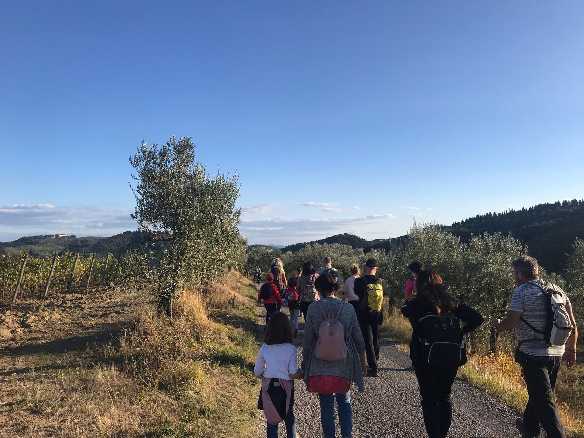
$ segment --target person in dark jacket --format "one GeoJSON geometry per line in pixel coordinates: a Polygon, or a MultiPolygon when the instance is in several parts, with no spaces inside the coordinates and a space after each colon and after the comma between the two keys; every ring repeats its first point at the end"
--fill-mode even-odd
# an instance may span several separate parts
{"type": "Polygon", "coordinates": [[[358,319],[365,342],[368,367],[368,377],[377,377],[378,369],[377,360],[378,362],[380,349],[379,344],[379,327],[382,322],[382,312],[370,309],[368,306],[368,290],[370,286],[380,283],[380,279],[377,276],[378,264],[375,259],[371,258],[365,262],[365,276],[355,279],[354,286],[354,290],[359,299],[359,306],[358,319]]]}
{"type": "Polygon", "coordinates": [[[273,275],[269,272],[266,276],[266,281],[261,287],[258,294],[258,303],[263,303],[266,310],[266,328],[272,315],[278,312],[282,305],[282,300],[279,289],[275,282],[273,275]]]}
{"type": "Polygon", "coordinates": [[[422,403],[422,409],[426,430],[430,438],[446,438],[452,421],[452,412],[451,389],[459,366],[466,362],[466,352],[463,346],[463,336],[479,327],[483,322],[483,317],[475,310],[465,304],[459,303],[447,292],[447,287],[438,276],[429,271],[421,271],[417,278],[417,295],[402,307],[402,312],[409,320],[413,329],[412,338],[410,344],[410,355],[418,382],[422,403]],[[422,334],[421,319],[430,315],[449,316],[460,325],[460,360],[457,364],[443,365],[430,364],[428,348],[422,334]]]}

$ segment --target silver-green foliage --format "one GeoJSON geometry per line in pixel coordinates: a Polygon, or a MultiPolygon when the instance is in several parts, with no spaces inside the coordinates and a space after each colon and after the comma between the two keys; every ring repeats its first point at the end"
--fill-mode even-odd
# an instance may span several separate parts
{"type": "Polygon", "coordinates": [[[566,272],[567,287],[576,315],[577,322],[579,323],[580,327],[584,328],[584,240],[580,239],[576,239],[571,253],[568,260],[568,266],[566,272]]]}
{"type": "Polygon", "coordinates": [[[350,268],[352,264],[362,262],[364,255],[362,249],[355,249],[348,245],[336,244],[311,244],[296,252],[285,252],[282,257],[285,267],[287,273],[299,268],[306,262],[311,262],[317,270],[322,266],[325,257],[331,257],[333,262],[333,266],[341,273],[343,277],[350,275],[350,268]]]}
{"type": "Polygon", "coordinates": [[[229,267],[239,268],[243,261],[245,247],[238,230],[240,211],[235,205],[240,192],[237,178],[220,175],[210,177],[203,166],[196,161],[195,146],[189,137],[176,138],[172,136],[164,145],[142,143],[136,153],[129,159],[136,172],[134,190],[136,201],[134,217],[140,228],[165,241],[164,250],[157,253],[158,260],[157,275],[162,306],[169,312],[172,296],[185,285],[198,286],[206,284],[219,276],[229,267]]]}
{"type": "Polygon", "coordinates": [[[247,247],[246,256],[246,272],[248,275],[252,275],[258,267],[262,272],[266,272],[270,269],[273,259],[280,256],[280,252],[277,250],[269,246],[257,245],[247,247]]]}

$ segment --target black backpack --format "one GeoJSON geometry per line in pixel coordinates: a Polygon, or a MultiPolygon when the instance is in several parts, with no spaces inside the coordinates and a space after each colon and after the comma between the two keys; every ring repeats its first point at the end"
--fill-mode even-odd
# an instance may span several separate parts
{"type": "Polygon", "coordinates": [[[434,368],[446,368],[450,369],[458,367],[464,363],[466,356],[460,319],[453,314],[437,315],[431,314],[422,317],[418,320],[417,333],[421,347],[423,361],[428,366],[434,368]]]}
{"type": "Polygon", "coordinates": [[[260,293],[260,298],[263,300],[267,300],[271,298],[272,298],[273,292],[273,287],[271,283],[265,283],[261,286],[260,293]]]}

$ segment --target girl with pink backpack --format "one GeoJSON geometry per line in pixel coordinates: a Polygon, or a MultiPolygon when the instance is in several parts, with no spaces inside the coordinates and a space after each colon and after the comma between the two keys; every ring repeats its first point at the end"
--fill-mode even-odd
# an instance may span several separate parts
{"type": "Polygon", "coordinates": [[[299,378],[297,366],[297,348],[292,344],[293,338],[292,328],[287,315],[277,311],[269,320],[265,336],[265,342],[261,347],[256,358],[254,369],[254,374],[262,379],[261,388],[258,403],[258,408],[264,411],[267,424],[267,438],[278,438],[278,424],[284,421],[288,438],[296,438],[296,428],[293,410],[294,400],[294,378],[299,378]]]}

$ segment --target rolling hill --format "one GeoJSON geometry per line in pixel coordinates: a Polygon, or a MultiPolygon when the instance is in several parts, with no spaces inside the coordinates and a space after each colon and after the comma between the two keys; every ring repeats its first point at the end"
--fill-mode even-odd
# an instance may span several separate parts
{"type": "MultiPolygon", "coordinates": [[[[584,238],[584,199],[542,204],[519,210],[510,210],[500,213],[489,213],[473,217],[443,228],[466,241],[474,235],[499,232],[506,234],[510,234],[528,246],[531,254],[539,259],[543,266],[550,271],[561,272],[566,264],[566,256],[571,250],[575,238],[584,238]]],[[[15,253],[26,251],[35,256],[45,256],[68,251],[103,255],[108,253],[121,254],[130,249],[139,248],[146,243],[145,235],[137,231],[128,231],[109,237],[78,237],[70,235],[51,235],[24,237],[12,242],[0,243],[0,253],[15,253]]],[[[310,242],[293,244],[280,249],[281,252],[297,251],[310,244],[342,244],[368,251],[372,249],[390,249],[404,240],[406,236],[384,239],[368,240],[352,234],[345,233],[310,242]]]]}
{"type": "MultiPolygon", "coordinates": [[[[510,210],[500,213],[489,213],[464,220],[443,228],[467,241],[474,235],[499,232],[505,234],[510,234],[528,246],[530,254],[537,258],[548,271],[560,272],[565,268],[567,256],[570,252],[575,239],[580,238],[584,239],[584,200],[573,200],[553,203],[540,204],[532,207],[519,210],[510,210]]],[[[401,242],[407,236],[369,241],[358,236],[347,234],[339,234],[325,239],[304,243],[300,243],[282,248],[282,252],[291,251],[296,251],[309,244],[344,244],[367,251],[371,249],[390,249],[401,242]]]]}
{"type": "Polygon", "coordinates": [[[145,242],[145,236],[141,233],[137,231],[128,231],[109,237],[77,237],[73,235],[46,235],[23,237],[11,242],[0,243],[0,253],[10,254],[19,253],[25,251],[34,256],[43,257],[65,252],[94,253],[98,255],[104,255],[110,253],[117,255],[121,254],[129,250],[141,247],[145,242]]]}

